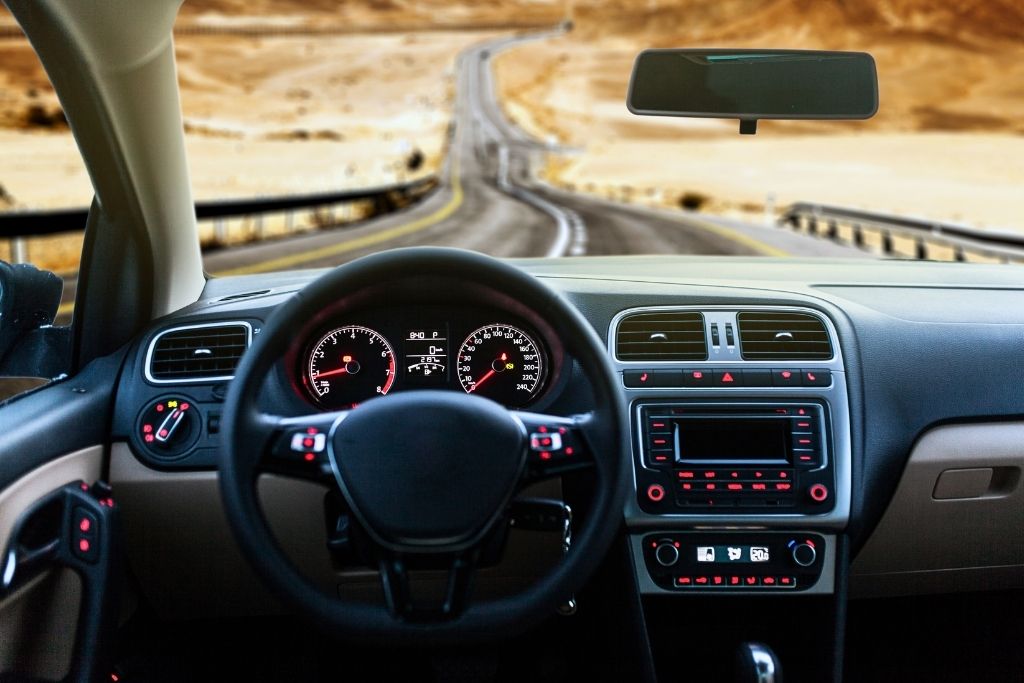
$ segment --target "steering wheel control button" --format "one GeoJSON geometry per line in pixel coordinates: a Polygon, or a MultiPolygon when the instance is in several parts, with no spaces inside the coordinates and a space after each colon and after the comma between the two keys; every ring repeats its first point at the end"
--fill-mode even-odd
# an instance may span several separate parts
{"type": "Polygon", "coordinates": [[[182,455],[192,448],[201,431],[202,419],[193,400],[183,396],[169,396],[157,400],[151,403],[141,412],[137,423],[136,436],[138,445],[151,455],[160,458],[172,458],[182,455]]]}
{"type": "Polygon", "coordinates": [[[536,432],[530,435],[530,446],[531,450],[541,453],[549,453],[559,451],[563,449],[562,436],[556,431],[547,431],[545,432],[536,432]]]}
{"type": "Polygon", "coordinates": [[[649,500],[656,503],[661,502],[665,497],[665,491],[664,487],[658,484],[653,484],[648,487],[646,493],[649,500]]]}
{"type": "Polygon", "coordinates": [[[800,567],[809,567],[813,565],[817,558],[817,551],[814,543],[808,539],[804,541],[791,540],[788,545],[790,549],[793,562],[800,567]]]}
{"type": "Polygon", "coordinates": [[[311,433],[307,430],[303,430],[292,433],[290,445],[292,451],[303,453],[309,452],[318,453],[324,452],[326,448],[326,435],[322,433],[311,433]]]}
{"type": "Polygon", "coordinates": [[[832,385],[831,371],[827,369],[803,369],[801,372],[802,385],[812,387],[826,387],[832,385]]]}
{"type": "Polygon", "coordinates": [[[811,499],[816,503],[823,503],[829,498],[829,490],[825,485],[818,483],[809,487],[808,494],[811,499]]]}

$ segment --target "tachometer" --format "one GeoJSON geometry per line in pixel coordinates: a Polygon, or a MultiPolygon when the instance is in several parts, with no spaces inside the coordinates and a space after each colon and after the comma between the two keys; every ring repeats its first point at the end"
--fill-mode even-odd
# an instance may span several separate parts
{"type": "Polygon", "coordinates": [[[332,330],[322,337],[312,349],[308,358],[304,383],[312,398],[322,406],[333,409],[346,409],[375,396],[387,394],[395,380],[396,362],[392,347],[381,334],[367,327],[351,325],[332,330]]]}
{"type": "Polygon", "coordinates": [[[544,367],[542,354],[536,342],[523,330],[504,324],[491,324],[480,328],[469,335],[459,348],[457,370],[460,383],[465,392],[481,395],[509,407],[522,407],[537,395],[542,385],[544,367]]]}

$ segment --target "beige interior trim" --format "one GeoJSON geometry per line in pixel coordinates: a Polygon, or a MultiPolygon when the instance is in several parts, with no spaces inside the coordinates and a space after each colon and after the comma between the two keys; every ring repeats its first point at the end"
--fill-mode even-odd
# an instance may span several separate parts
{"type": "Polygon", "coordinates": [[[104,214],[121,225],[141,220],[152,248],[154,276],[153,315],[162,316],[196,301],[205,285],[185,145],[171,29],[182,0],[5,0],[37,52],[58,95],[82,155],[104,214]]]}
{"type": "Polygon", "coordinates": [[[0,548],[6,548],[14,525],[25,510],[43,496],[66,484],[77,480],[81,480],[92,483],[101,477],[103,461],[103,447],[93,446],[72,453],[50,462],[28,473],[0,492],[0,548]]]}
{"type": "Polygon", "coordinates": [[[877,596],[1024,587],[1024,534],[1020,533],[1024,517],[1024,492],[1021,488],[1021,473],[1024,468],[1024,421],[940,426],[925,433],[915,445],[889,507],[852,565],[851,590],[855,596],[877,596]]]}
{"type": "MultiPolygon", "coordinates": [[[[80,608],[81,584],[76,574],[68,569],[48,573],[36,578],[0,602],[0,672],[12,671],[46,680],[60,680],[69,670],[78,612],[80,608]]],[[[101,477],[104,450],[101,446],[93,446],[70,454],[48,463],[28,473],[0,492],[0,548],[7,548],[13,527],[24,512],[43,496],[64,485],[79,480],[93,482],[101,477]]]]}

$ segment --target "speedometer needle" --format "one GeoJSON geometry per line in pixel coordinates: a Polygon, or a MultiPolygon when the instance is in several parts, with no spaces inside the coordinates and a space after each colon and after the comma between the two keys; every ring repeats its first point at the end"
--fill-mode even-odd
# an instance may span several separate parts
{"type": "Polygon", "coordinates": [[[491,369],[484,375],[480,379],[475,382],[473,386],[468,393],[472,393],[474,391],[488,379],[495,374],[495,370],[491,369]]]}

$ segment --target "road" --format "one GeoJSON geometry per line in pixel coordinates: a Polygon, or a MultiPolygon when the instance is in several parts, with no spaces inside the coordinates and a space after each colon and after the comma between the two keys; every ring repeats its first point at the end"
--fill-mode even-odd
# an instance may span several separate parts
{"type": "MultiPolygon", "coordinates": [[[[685,253],[690,254],[792,256],[865,256],[858,250],[772,228],[745,224],[704,215],[623,204],[556,189],[536,181],[531,165],[555,150],[533,138],[506,118],[496,95],[491,60],[499,52],[535,40],[558,40],[559,30],[508,37],[479,44],[461,53],[456,62],[456,97],[451,138],[438,189],[425,200],[403,210],[357,225],[209,252],[204,255],[206,271],[217,277],[288,269],[330,267],[381,249],[419,245],[451,246],[475,250],[500,257],[515,257],[685,253]]],[[[73,277],[66,282],[63,312],[70,310],[76,283],[73,277]]]]}

